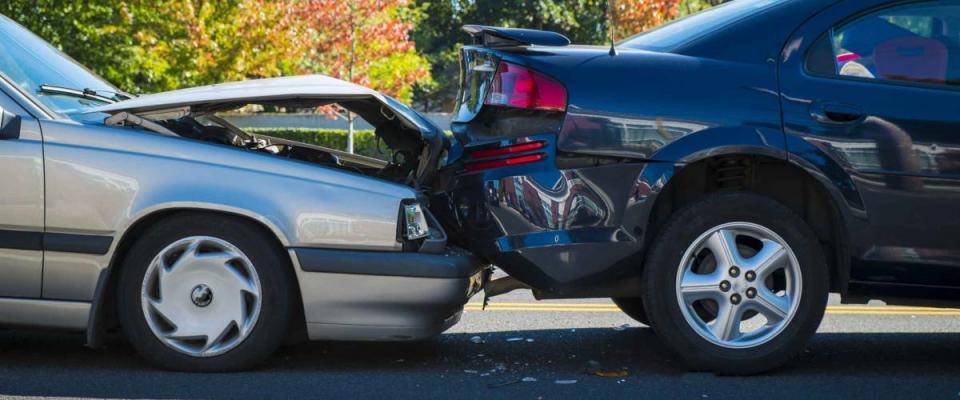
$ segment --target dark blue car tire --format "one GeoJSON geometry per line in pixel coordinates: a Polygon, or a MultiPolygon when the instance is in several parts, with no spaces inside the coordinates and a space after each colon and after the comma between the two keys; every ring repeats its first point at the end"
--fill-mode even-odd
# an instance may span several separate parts
{"type": "Polygon", "coordinates": [[[619,309],[632,319],[645,325],[650,325],[649,319],[647,316],[642,297],[619,297],[611,299],[619,309]]]}
{"type": "Polygon", "coordinates": [[[812,229],[790,209],[771,199],[750,193],[727,193],[712,195],[688,206],[673,215],[659,232],[646,258],[643,276],[643,302],[652,327],[669,348],[680,356],[691,370],[710,371],[724,375],[752,375],[782,366],[803,350],[822,320],[828,296],[829,274],[821,246],[812,229]],[[741,332],[752,321],[759,321],[755,331],[741,332]]]}

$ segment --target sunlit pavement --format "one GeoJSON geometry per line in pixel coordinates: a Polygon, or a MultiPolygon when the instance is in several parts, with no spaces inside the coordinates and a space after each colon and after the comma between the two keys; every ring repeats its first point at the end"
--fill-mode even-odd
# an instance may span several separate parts
{"type": "Polygon", "coordinates": [[[105,350],[84,349],[82,335],[0,331],[0,395],[16,396],[123,398],[393,398],[654,398],[689,399],[800,398],[959,398],[960,386],[960,310],[870,306],[837,306],[834,299],[819,333],[802,356],[784,368],[760,377],[736,378],[686,372],[670,353],[663,351],[651,330],[618,313],[609,301],[596,300],[536,302],[523,292],[496,298],[486,311],[480,311],[480,297],[469,304],[460,324],[434,340],[412,343],[310,343],[284,348],[269,363],[256,371],[232,374],[189,374],[158,371],[143,363],[121,339],[113,340],[105,350]]]}

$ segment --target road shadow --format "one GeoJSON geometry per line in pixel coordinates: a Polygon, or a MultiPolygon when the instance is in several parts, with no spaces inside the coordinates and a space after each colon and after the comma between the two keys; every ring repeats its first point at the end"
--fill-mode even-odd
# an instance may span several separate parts
{"type": "Polygon", "coordinates": [[[519,380],[523,377],[536,377],[540,383],[576,379],[581,389],[595,385],[612,390],[627,385],[640,385],[662,394],[681,392],[694,395],[721,380],[746,390],[786,394],[793,387],[805,395],[824,394],[858,397],[870,393],[883,395],[905,390],[904,383],[949,391],[955,396],[960,386],[954,379],[960,372],[960,333],[823,333],[817,335],[802,355],[785,367],[759,377],[731,378],[687,372],[671,353],[665,352],[655,334],[648,328],[559,329],[487,333],[452,333],[422,342],[381,343],[315,342],[284,347],[269,362],[254,371],[231,374],[188,374],[156,370],[142,361],[126,343],[114,337],[103,350],[83,348],[83,335],[10,331],[0,332],[0,395],[37,396],[259,398],[315,397],[319,389],[326,397],[368,394],[374,397],[386,390],[400,397],[449,397],[452,385],[478,395],[505,386],[501,394],[529,395],[519,380]],[[607,371],[626,370],[627,378],[599,378],[586,372],[591,360],[607,371]],[[779,383],[772,388],[785,392],[770,392],[770,381],[779,383]],[[810,384],[823,381],[823,388],[810,384]],[[477,335],[483,343],[475,343],[477,335]]]}

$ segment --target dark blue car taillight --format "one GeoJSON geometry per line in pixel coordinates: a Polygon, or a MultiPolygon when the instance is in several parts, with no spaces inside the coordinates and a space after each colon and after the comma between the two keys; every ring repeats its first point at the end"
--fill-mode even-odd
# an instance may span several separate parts
{"type": "Polygon", "coordinates": [[[475,172],[503,167],[527,164],[543,160],[547,157],[545,153],[536,151],[545,149],[547,143],[543,141],[528,142],[501,147],[487,148],[467,151],[468,160],[464,165],[465,172],[475,172]],[[505,156],[505,158],[496,158],[505,156]]]}
{"type": "Polygon", "coordinates": [[[563,111],[567,108],[567,92],[563,85],[557,81],[535,70],[507,62],[501,61],[492,81],[484,103],[488,105],[501,106],[536,110],[563,111]]]}

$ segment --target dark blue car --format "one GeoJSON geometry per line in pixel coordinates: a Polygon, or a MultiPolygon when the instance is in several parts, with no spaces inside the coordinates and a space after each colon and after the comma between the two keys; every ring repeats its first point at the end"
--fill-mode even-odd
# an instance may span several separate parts
{"type": "Polygon", "coordinates": [[[841,293],[845,303],[881,299],[889,303],[938,305],[960,298],[960,1],[820,0],[738,0],[606,47],[570,45],[565,37],[551,32],[466,26],[475,43],[462,49],[462,87],[452,133],[463,149],[451,151],[445,178],[449,195],[437,195],[430,207],[445,223],[459,228],[457,240],[511,275],[488,286],[491,294],[517,287],[531,287],[538,298],[610,297],[629,315],[653,327],[666,344],[693,367],[728,374],[751,374],[779,366],[801,351],[821,321],[829,292],[841,293]]]}

